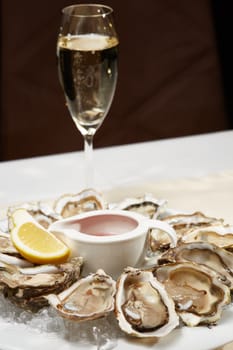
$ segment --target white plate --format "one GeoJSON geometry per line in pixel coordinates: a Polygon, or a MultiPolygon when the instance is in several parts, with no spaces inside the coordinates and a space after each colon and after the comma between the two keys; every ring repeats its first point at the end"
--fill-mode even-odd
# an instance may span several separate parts
{"type": "MultiPolygon", "coordinates": [[[[97,188],[108,188],[107,198],[114,201],[124,197],[151,192],[157,197],[168,199],[169,206],[182,211],[203,210],[206,214],[224,218],[233,225],[233,159],[232,155],[233,143],[233,130],[229,132],[139,144],[113,148],[95,150],[97,188]],[[205,176],[209,174],[218,174],[209,177],[205,176]]],[[[61,194],[69,192],[73,193],[81,190],[83,182],[82,173],[83,156],[80,152],[57,156],[0,163],[0,203],[1,207],[13,202],[56,197],[61,194]]],[[[131,339],[120,334],[115,341],[115,327],[102,319],[101,330],[108,328],[113,334],[113,345],[115,350],[146,350],[150,349],[161,350],[210,350],[233,339],[233,307],[229,306],[223,313],[222,317],[217,326],[210,328],[201,326],[193,328],[183,327],[174,331],[168,336],[155,343],[131,339]]],[[[108,349],[94,344],[93,335],[85,343],[78,340],[77,327],[66,332],[66,337],[58,329],[55,333],[43,330],[45,323],[41,321],[41,327],[35,326],[30,321],[27,325],[17,322],[9,313],[7,317],[0,316],[0,350],[7,350],[70,350],[77,349],[82,350],[91,349],[104,350],[108,349]]],[[[85,326],[90,328],[96,324],[93,323],[85,326]]],[[[100,335],[98,340],[102,341],[104,334],[100,335]]],[[[83,331],[82,326],[79,331],[83,331]]]]}
{"type": "Polygon", "coordinates": [[[50,350],[71,350],[75,349],[84,350],[88,349],[105,350],[109,349],[124,350],[148,349],[163,350],[172,350],[176,349],[183,350],[210,350],[233,339],[232,331],[233,327],[233,306],[229,306],[223,313],[222,317],[218,324],[210,328],[203,326],[195,327],[191,328],[187,327],[183,327],[174,330],[167,336],[156,341],[152,340],[140,340],[127,337],[120,332],[116,323],[112,316],[106,319],[86,322],[80,325],[76,324],[71,321],[65,321],[65,326],[63,319],[56,316],[48,318],[43,315],[39,317],[30,316],[30,321],[25,324],[21,321],[18,321],[12,311],[13,307],[10,307],[10,312],[0,317],[0,350],[39,350],[43,349],[50,350]],[[112,340],[106,343],[106,334],[112,340]],[[48,332],[44,329],[48,327],[48,332]]]}
{"type": "MultiPolygon", "coordinates": [[[[124,335],[119,329],[115,319],[111,317],[104,320],[88,322],[80,326],[71,322],[65,322],[66,326],[63,325],[64,320],[54,315],[48,317],[46,315],[32,317],[26,324],[17,320],[19,309],[16,309],[16,316],[14,313],[14,308],[9,302],[5,302],[9,307],[9,312],[5,312],[5,316],[0,317],[0,349],[3,350],[40,350],[44,347],[48,350],[64,350],[81,349],[79,350],[94,349],[100,350],[113,349],[119,350],[121,349],[130,350],[143,349],[170,350],[178,349],[181,350],[209,350],[233,339],[232,333],[233,325],[233,306],[230,306],[224,311],[221,319],[217,325],[211,328],[205,326],[201,326],[193,328],[183,327],[175,330],[169,335],[156,341],[150,340],[142,340],[132,339],[124,335]],[[112,340],[107,344],[105,338],[106,334],[112,340]],[[83,340],[80,341],[78,333],[83,340]],[[96,332],[92,333],[95,326],[96,332]],[[92,334],[96,334],[96,337],[92,334]]],[[[106,193],[106,198],[117,200],[126,196],[141,195],[147,189],[156,194],[156,187],[149,187],[142,184],[137,186],[115,189],[106,193]]],[[[199,211],[206,204],[202,201],[202,205],[197,208],[199,211]]],[[[207,182],[203,177],[201,183],[207,182]]],[[[203,192],[203,185],[200,190],[203,192]]],[[[186,190],[185,195],[189,196],[186,190]]],[[[0,303],[4,303],[1,298],[0,303]]],[[[200,184],[200,178],[197,183],[200,184]]],[[[193,199],[195,204],[195,195],[193,199]]],[[[161,183],[159,187],[161,191],[161,183]]],[[[196,194],[198,197],[198,190],[196,194]]]]}

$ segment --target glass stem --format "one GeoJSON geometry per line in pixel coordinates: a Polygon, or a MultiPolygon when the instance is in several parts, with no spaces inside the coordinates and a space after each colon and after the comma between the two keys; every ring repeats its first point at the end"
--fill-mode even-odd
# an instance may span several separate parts
{"type": "Polygon", "coordinates": [[[90,135],[88,134],[84,136],[84,145],[85,163],[85,170],[84,174],[85,176],[85,180],[86,188],[93,188],[94,173],[93,158],[93,135],[90,135]]]}

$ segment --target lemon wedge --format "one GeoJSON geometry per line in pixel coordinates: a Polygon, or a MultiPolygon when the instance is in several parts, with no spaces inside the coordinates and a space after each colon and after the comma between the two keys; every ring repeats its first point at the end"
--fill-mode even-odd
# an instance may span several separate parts
{"type": "Polygon", "coordinates": [[[70,249],[60,240],[54,235],[44,228],[24,209],[17,209],[11,214],[11,218],[13,225],[11,232],[11,239],[14,245],[21,255],[29,261],[40,264],[55,263],[61,263],[65,261],[68,257],[70,253],[70,249]]]}

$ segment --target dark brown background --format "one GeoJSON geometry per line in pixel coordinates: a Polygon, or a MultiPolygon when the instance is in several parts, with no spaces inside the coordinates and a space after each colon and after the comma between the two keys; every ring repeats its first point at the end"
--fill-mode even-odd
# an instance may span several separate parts
{"type": "MultiPolygon", "coordinates": [[[[230,122],[223,95],[221,70],[216,40],[216,34],[211,2],[206,0],[169,0],[163,1],[107,0],[100,3],[108,4],[114,8],[116,24],[120,39],[119,79],[113,104],[109,114],[95,136],[94,147],[100,147],[173,137],[222,130],[230,128],[230,122]]],[[[60,20],[60,11],[62,7],[72,4],[72,2],[59,0],[53,1],[42,0],[38,1],[27,0],[15,1],[1,0],[1,119],[0,144],[1,160],[7,160],[83,149],[83,139],[76,129],[66,107],[63,93],[58,81],[56,62],[56,41],[60,20]]]]}

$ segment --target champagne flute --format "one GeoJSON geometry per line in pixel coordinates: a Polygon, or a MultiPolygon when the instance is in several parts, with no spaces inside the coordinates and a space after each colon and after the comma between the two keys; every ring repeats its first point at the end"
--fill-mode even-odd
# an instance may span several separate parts
{"type": "Polygon", "coordinates": [[[109,6],[94,4],[81,4],[65,7],[62,11],[62,21],[57,44],[57,51],[59,79],[63,88],[67,105],[72,118],[76,126],[84,138],[85,170],[86,188],[93,187],[94,174],[93,157],[93,138],[97,130],[101,125],[108,112],[112,102],[115,90],[117,78],[117,64],[118,46],[119,42],[114,25],[113,16],[113,10],[109,6]]]}

